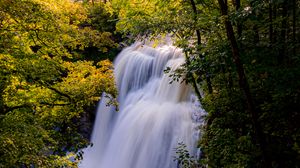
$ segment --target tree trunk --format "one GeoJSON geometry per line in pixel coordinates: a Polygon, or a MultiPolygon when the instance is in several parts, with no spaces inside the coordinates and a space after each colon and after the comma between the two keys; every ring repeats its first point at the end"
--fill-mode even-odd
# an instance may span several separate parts
{"type": "MultiPolygon", "coordinates": [[[[195,0],[190,0],[193,11],[193,18],[195,22],[196,24],[197,22],[197,14],[198,14],[195,2],[193,1],[195,0]]],[[[212,86],[209,74],[206,72],[205,78],[206,78],[207,85],[209,94],[213,93],[212,92],[212,86]]],[[[199,50],[198,47],[199,47],[201,46],[201,37],[200,30],[198,29],[196,29],[197,42],[197,46],[198,44],[197,50],[199,50]]],[[[199,53],[200,60],[203,60],[203,55],[199,53]]]]}
{"type": "MultiPolygon", "coordinates": [[[[249,86],[245,73],[243,65],[241,61],[237,43],[234,33],[232,25],[228,18],[228,10],[227,3],[222,0],[218,0],[218,1],[221,11],[222,16],[224,16],[225,20],[225,26],[227,34],[227,37],[230,43],[234,62],[237,68],[240,88],[244,94],[246,99],[247,108],[251,116],[255,138],[255,141],[259,146],[263,153],[263,160],[265,160],[265,145],[263,136],[261,128],[258,121],[258,113],[255,108],[254,105],[249,86]]],[[[269,167],[269,163],[262,163],[266,166],[264,167],[269,167]]]]}
{"type": "MultiPolygon", "coordinates": [[[[256,23],[254,23],[253,28],[254,35],[253,42],[254,44],[258,44],[260,40],[259,31],[258,27],[260,26],[256,23]]],[[[259,19],[261,17],[257,11],[258,10],[254,10],[253,12],[256,18],[259,19]]],[[[254,2],[255,1],[251,1],[250,4],[251,8],[253,8],[254,2]]]]}
{"type": "MultiPolygon", "coordinates": [[[[193,87],[197,97],[199,98],[197,99],[202,99],[202,97],[199,90],[197,85],[196,80],[193,75],[192,77],[191,75],[192,79],[192,87],[193,87]]],[[[191,64],[189,58],[189,56],[187,52],[185,52],[186,62],[189,66],[191,64]]]]}
{"type": "Polygon", "coordinates": [[[271,47],[273,44],[273,22],[272,24],[273,20],[273,15],[272,4],[272,0],[270,0],[269,3],[269,23],[270,21],[269,30],[269,42],[271,47]]]}
{"type": "MultiPolygon", "coordinates": [[[[195,0],[190,0],[193,11],[193,19],[196,24],[197,22],[197,14],[198,14],[195,2],[193,1],[195,0]]],[[[200,30],[198,29],[196,29],[197,43],[198,46],[201,45],[201,37],[200,30]]]]}
{"type": "MultiPolygon", "coordinates": [[[[273,34],[273,44],[276,44],[278,39],[277,38],[277,28],[275,28],[279,26],[275,23],[274,25],[273,23],[274,28],[273,29],[274,33],[273,34]]],[[[277,16],[277,5],[273,5],[273,20],[276,20],[277,16]]]]}
{"type": "Polygon", "coordinates": [[[278,64],[283,64],[286,59],[286,37],[287,21],[287,7],[288,3],[287,0],[284,0],[283,4],[282,5],[282,17],[283,19],[281,23],[281,28],[280,39],[279,43],[280,41],[279,51],[278,60],[278,64]]]}
{"type": "MultiPolygon", "coordinates": [[[[239,21],[237,24],[237,28],[238,38],[240,38],[242,34],[242,25],[239,21]]],[[[234,0],[233,3],[234,1],[234,5],[237,12],[240,10],[241,4],[240,0],[234,0]]]]}
{"type": "Polygon", "coordinates": [[[293,36],[292,34],[293,38],[292,36],[293,46],[293,55],[295,58],[296,54],[296,0],[293,0],[293,21],[292,25],[293,29],[293,36]]]}
{"type": "Polygon", "coordinates": [[[253,30],[254,34],[255,32],[253,42],[254,44],[258,44],[260,40],[258,26],[256,25],[254,25],[253,30]]]}

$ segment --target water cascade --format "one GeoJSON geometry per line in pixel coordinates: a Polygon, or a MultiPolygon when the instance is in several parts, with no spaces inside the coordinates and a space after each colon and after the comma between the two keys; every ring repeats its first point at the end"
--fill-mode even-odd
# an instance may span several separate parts
{"type": "Polygon", "coordinates": [[[171,79],[168,74],[163,73],[165,68],[170,67],[172,71],[184,63],[184,58],[181,50],[172,46],[163,46],[154,48],[136,43],[131,46],[124,49],[118,56],[115,62],[115,75],[117,86],[119,90],[119,112],[115,111],[114,107],[110,107],[106,106],[106,101],[104,97],[99,105],[93,132],[92,139],[93,146],[84,150],[84,159],[80,165],[81,168],[176,168],[177,164],[174,158],[176,156],[175,149],[180,141],[187,145],[189,152],[195,154],[197,151],[195,145],[199,135],[199,120],[203,112],[192,93],[191,88],[186,84],[179,82],[174,82],[170,84],[171,79]]]}

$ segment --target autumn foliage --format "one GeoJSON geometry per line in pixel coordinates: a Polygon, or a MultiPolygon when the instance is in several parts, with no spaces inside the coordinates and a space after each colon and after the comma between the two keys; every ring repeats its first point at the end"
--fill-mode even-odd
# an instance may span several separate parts
{"type": "Polygon", "coordinates": [[[114,85],[113,68],[112,63],[107,60],[96,62],[84,60],[84,50],[89,47],[94,47],[103,53],[116,46],[109,32],[99,31],[85,24],[89,22],[87,7],[80,3],[75,3],[68,0],[0,0],[0,7],[0,133],[0,167],[17,167],[21,166],[50,167],[76,167],[78,163],[70,161],[77,157],[76,152],[89,144],[88,139],[79,134],[80,126],[80,118],[87,113],[86,109],[93,107],[99,100],[103,92],[109,93],[113,104],[117,93],[114,85]]]}

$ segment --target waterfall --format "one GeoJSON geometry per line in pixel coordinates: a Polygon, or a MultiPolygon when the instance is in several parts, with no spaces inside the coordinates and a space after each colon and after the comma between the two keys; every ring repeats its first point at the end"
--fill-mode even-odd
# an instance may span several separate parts
{"type": "Polygon", "coordinates": [[[173,82],[170,84],[171,79],[168,74],[163,73],[165,68],[169,67],[174,70],[184,63],[184,58],[181,50],[172,46],[163,46],[155,48],[136,43],[131,46],[124,49],[117,57],[115,61],[115,78],[119,93],[118,101],[120,110],[117,113],[114,108],[106,106],[106,99],[103,97],[98,108],[97,114],[91,140],[93,144],[93,146],[84,150],[83,160],[79,167],[84,168],[176,168],[177,164],[174,160],[176,153],[175,149],[180,141],[187,145],[189,151],[194,154],[197,152],[196,143],[199,136],[199,120],[203,112],[192,93],[191,88],[183,82],[173,82]]]}

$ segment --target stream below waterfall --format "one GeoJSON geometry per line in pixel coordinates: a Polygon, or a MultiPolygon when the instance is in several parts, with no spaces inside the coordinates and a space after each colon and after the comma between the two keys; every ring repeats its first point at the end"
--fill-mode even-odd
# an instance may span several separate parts
{"type": "Polygon", "coordinates": [[[84,150],[83,160],[79,167],[84,168],[176,168],[178,164],[174,160],[178,143],[183,142],[191,154],[196,155],[199,150],[196,145],[199,135],[199,127],[202,123],[202,117],[205,112],[201,107],[193,93],[191,88],[183,82],[173,82],[170,84],[171,79],[168,74],[164,73],[164,69],[170,67],[171,71],[176,69],[182,65],[185,60],[181,50],[173,46],[167,45],[154,48],[138,43],[136,43],[131,46],[124,49],[117,57],[114,63],[115,69],[115,78],[119,93],[118,101],[120,110],[116,112],[114,107],[106,106],[106,97],[102,98],[98,108],[91,140],[94,145],[84,150]]]}

